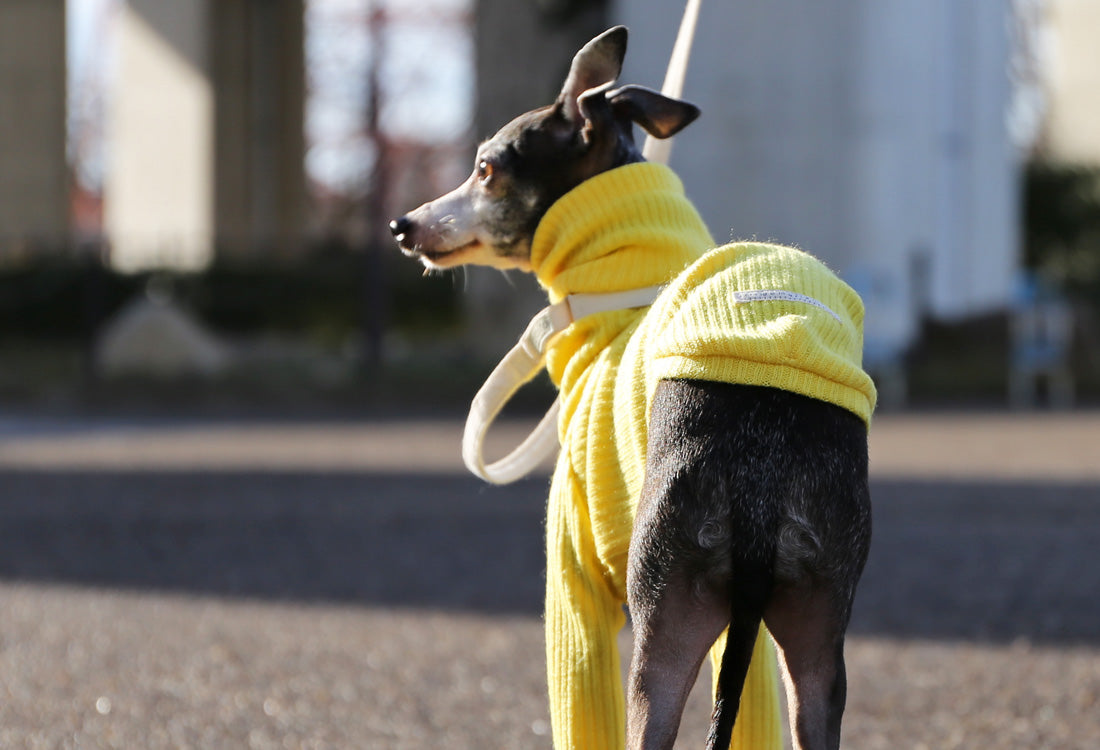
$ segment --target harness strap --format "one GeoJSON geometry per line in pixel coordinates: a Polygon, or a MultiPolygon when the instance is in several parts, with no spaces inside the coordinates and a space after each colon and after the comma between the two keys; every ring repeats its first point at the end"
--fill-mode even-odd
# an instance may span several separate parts
{"type": "Polygon", "coordinates": [[[518,389],[536,376],[545,364],[545,352],[552,338],[580,318],[600,312],[649,306],[661,291],[660,285],[608,294],[573,294],[539,312],[532,320],[518,342],[500,362],[474,397],[464,430],[462,453],[465,465],[475,475],[493,484],[506,484],[524,477],[555,452],[558,446],[557,427],[561,399],[556,399],[550,409],[524,441],[506,456],[490,464],[484,460],[484,441],[489,429],[501,411],[518,389]]]}

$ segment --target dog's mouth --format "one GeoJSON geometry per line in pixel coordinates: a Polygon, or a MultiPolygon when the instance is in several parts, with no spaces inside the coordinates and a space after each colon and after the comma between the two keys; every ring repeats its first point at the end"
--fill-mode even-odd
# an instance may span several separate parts
{"type": "Polygon", "coordinates": [[[530,270],[528,244],[521,238],[510,238],[506,243],[481,227],[471,227],[457,220],[453,213],[447,213],[441,218],[433,218],[431,213],[424,214],[423,207],[414,213],[391,222],[390,228],[399,249],[407,257],[417,260],[429,271],[444,270],[467,264],[482,265],[505,270],[511,269],[530,270]]]}
{"type": "Polygon", "coordinates": [[[450,267],[461,263],[461,256],[474,250],[481,246],[481,241],[475,238],[468,242],[455,247],[444,249],[429,248],[420,243],[409,246],[399,241],[399,248],[405,256],[418,260],[428,269],[441,269],[450,267]]]}

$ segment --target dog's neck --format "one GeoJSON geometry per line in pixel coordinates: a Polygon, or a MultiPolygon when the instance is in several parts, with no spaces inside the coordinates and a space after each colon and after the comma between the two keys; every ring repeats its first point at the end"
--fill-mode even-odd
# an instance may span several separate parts
{"type": "MultiPolygon", "coordinates": [[[[570,294],[604,294],[664,284],[712,248],[714,243],[699,214],[687,198],[679,178],[666,166],[639,162],[614,169],[586,181],[556,202],[541,220],[532,243],[531,262],[537,278],[554,304],[570,294]]],[[[554,382],[566,388],[569,383],[562,383],[565,366],[582,364],[575,361],[581,350],[600,346],[593,338],[594,328],[600,329],[599,339],[616,333],[638,315],[636,310],[624,310],[599,314],[574,325],[553,341],[548,354],[548,369],[554,382]]]]}

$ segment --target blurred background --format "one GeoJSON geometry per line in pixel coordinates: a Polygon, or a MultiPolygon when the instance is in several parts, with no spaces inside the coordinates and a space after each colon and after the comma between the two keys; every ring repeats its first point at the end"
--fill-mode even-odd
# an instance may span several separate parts
{"type": "MultiPolygon", "coordinates": [[[[396,252],[385,228],[389,219],[464,180],[475,144],[511,117],[553,98],[575,48],[614,22],[633,30],[625,79],[659,87],[681,9],[675,3],[475,0],[15,0],[0,4],[0,374],[0,401],[60,408],[96,405],[232,402],[339,404],[461,403],[543,300],[530,278],[477,269],[428,277],[396,252]]],[[[1100,70],[1092,48],[1100,30],[1100,8],[1087,0],[1020,0],[819,4],[788,0],[764,4],[714,3],[706,7],[685,92],[705,114],[676,144],[674,163],[718,241],[753,237],[795,244],[821,257],[863,294],[868,307],[866,357],[888,407],[948,403],[1068,406],[1100,397],[1100,134],[1100,70]]]]}
{"type": "MultiPolygon", "coordinates": [[[[542,616],[546,471],[505,488],[486,487],[460,465],[461,416],[480,381],[546,300],[530,277],[476,268],[429,276],[394,248],[388,219],[452,187],[469,173],[475,144],[518,113],[552,100],[578,47],[615,22],[632,28],[625,80],[659,87],[683,5],[659,0],[0,0],[0,748],[549,748],[542,616]]],[[[727,2],[706,1],[685,93],[704,113],[677,141],[671,158],[717,241],[753,237],[798,245],[822,258],[862,294],[867,306],[865,360],[882,393],[870,441],[876,535],[849,632],[846,742],[857,748],[1100,748],[1100,259],[1100,4],[1095,0],[891,0],[727,2]]],[[[705,674],[692,697],[679,747],[701,747],[710,705],[705,674]]],[[[534,421],[520,413],[495,428],[489,455],[517,443],[534,421]]],[[[550,402],[546,383],[522,392],[530,413],[550,402]]]]}

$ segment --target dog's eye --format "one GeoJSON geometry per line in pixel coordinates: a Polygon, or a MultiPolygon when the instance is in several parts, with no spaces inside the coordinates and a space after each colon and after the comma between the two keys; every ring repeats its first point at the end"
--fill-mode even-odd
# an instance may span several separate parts
{"type": "Polygon", "coordinates": [[[485,160],[480,160],[477,166],[477,174],[478,178],[483,184],[489,182],[493,175],[493,164],[485,160]]]}

